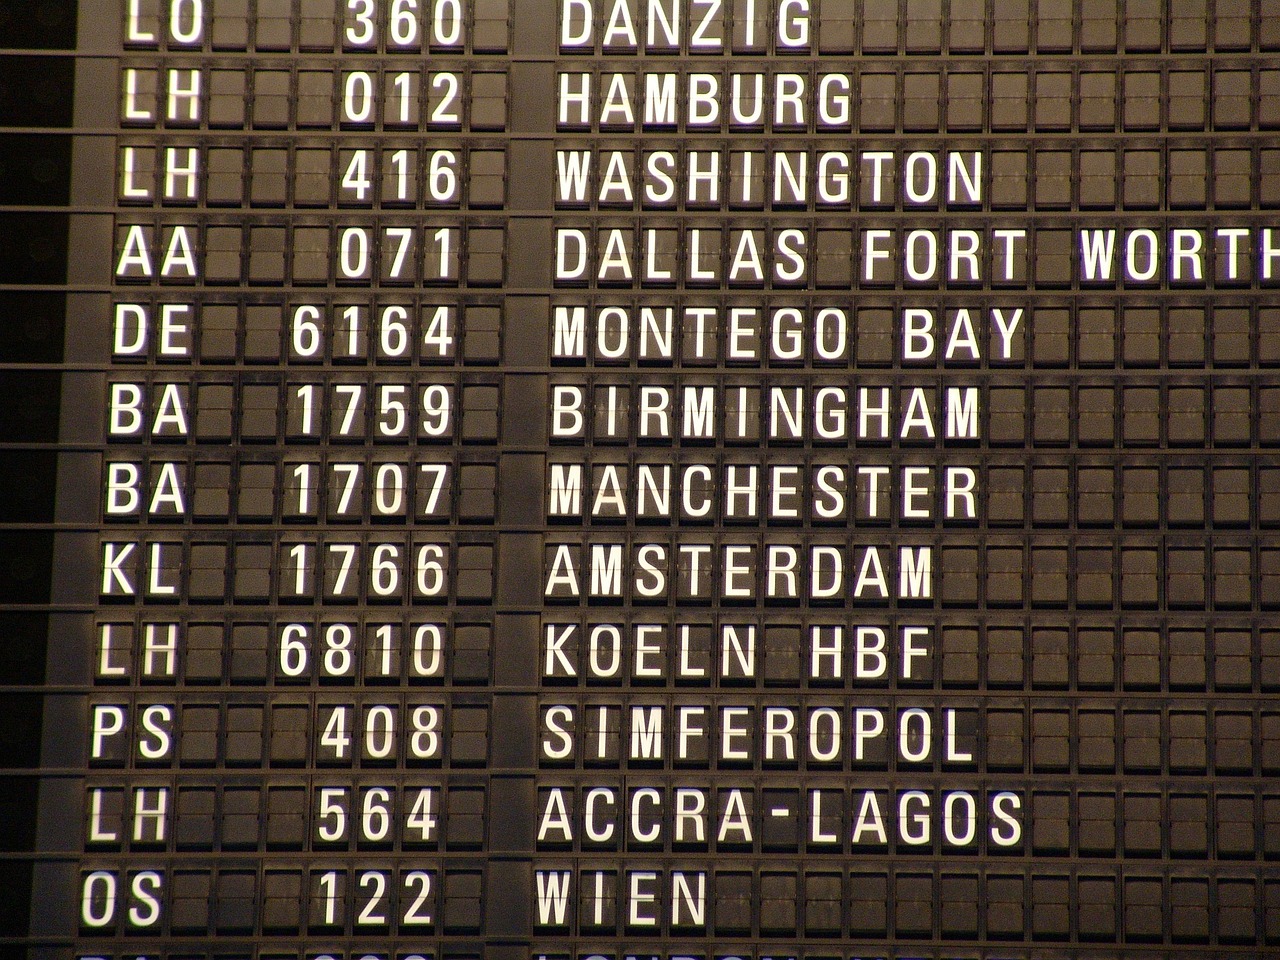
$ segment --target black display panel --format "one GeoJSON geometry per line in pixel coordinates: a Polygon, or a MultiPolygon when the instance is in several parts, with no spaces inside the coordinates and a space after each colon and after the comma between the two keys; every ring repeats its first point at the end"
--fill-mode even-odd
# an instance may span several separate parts
{"type": "Polygon", "coordinates": [[[4,689],[5,949],[41,960],[676,960],[1065,960],[1266,958],[1280,950],[1280,28],[1258,0],[84,0],[1,21],[0,121],[3,349],[0,575],[4,689]]]}

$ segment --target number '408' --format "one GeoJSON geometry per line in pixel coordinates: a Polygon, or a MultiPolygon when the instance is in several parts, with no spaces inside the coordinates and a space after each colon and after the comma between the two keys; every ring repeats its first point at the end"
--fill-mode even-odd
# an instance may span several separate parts
{"type": "MultiPolygon", "coordinates": [[[[385,761],[401,759],[397,754],[402,740],[398,722],[401,712],[398,705],[379,704],[362,708],[346,705],[325,706],[321,711],[321,727],[318,740],[318,759],[327,762],[352,760],[354,747],[364,760],[385,761]]],[[[404,758],[416,761],[435,761],[441,756],[442,709],[436,705],[412,705],[404,709],[410,722],[403,738],[404,758]]]]}
{"type": "Polygon", "coordinates": [[[386,47],[393,49],[416,49],[420,47],[424,27],[431,47],[459,47],[463,41],[463,13],[461,0],[354,0],[347,0],[344,42],[347,47],[364,49],[377,47],[380,28],[384,32],[386,47]]]}

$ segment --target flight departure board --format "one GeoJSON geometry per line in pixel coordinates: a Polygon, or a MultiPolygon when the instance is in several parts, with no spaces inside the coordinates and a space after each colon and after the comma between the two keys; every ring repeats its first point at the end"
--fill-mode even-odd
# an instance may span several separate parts
{"type": "Polygon", "coordinates": [[[5,957],[62,960],[1250,960],[1280,956],[1280,7],[1267,0],[47,0],[0,13],[0,365],[0,689],[5,957]]]}

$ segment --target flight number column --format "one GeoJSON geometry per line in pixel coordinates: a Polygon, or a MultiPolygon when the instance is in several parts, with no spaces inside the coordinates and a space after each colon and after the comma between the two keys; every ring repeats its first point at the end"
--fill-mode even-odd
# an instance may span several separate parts
{"type": "Polygon", "coordinates": [[[403,0],[251,5],[246,15],[205,3],[124,4],[109,366],[103,381],[102,499],[86,752],[85,829],[78,916],[81,941],[98,956],[116,939],[239,937],[321,938],[316,948],[333,955],[335,938],[365,937],[366,952],[433,954],[435,936],[480,932],[484,871],[469,852],[483,842],[495,539],[486,528],[493,522],[506,241],[504,229],[507,17],[505,3],[403,0]]]}

